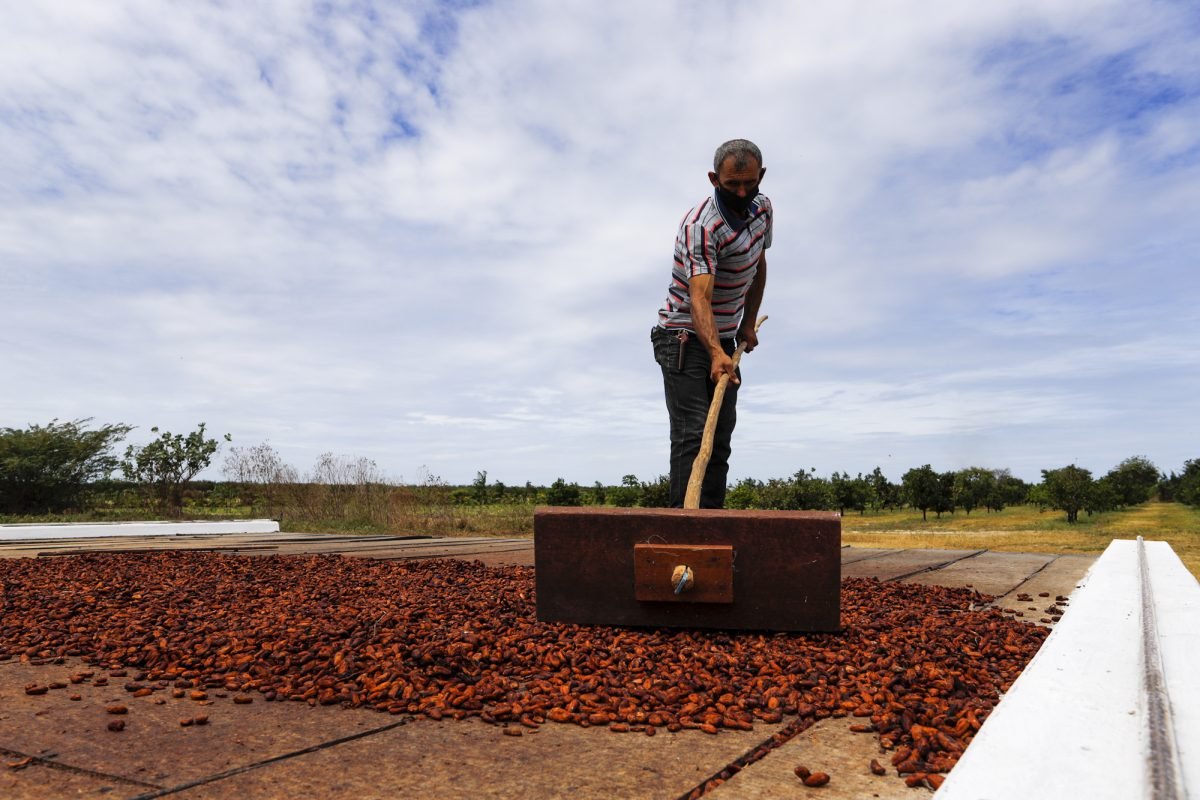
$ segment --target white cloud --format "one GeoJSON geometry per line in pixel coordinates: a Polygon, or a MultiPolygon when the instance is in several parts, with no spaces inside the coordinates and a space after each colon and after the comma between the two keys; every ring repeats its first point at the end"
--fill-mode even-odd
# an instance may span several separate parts
{"type": "Polygon", "coordinates": [[[820,470],[867,470],[889,453],[904,466],[987,453],[1025,471],[1086,451],[1101,471],[1136,449],[1170,470],[1186,459],[1196,359],[1183,344],[1197,339],[1194,219],[1200,206],[1199,72],[1190,58],[1200,24],[1185,6],[1120,2],[736,4],[699,14],[692,4],[501,2],[450,12],[437,4],[189,6],[142,2],[40,4],[25,10],[0,35],[0,346],[0,425],[79,417],[183,429],[202,419],[246,445],[268,438],[302,470],[324,450],[372,456],[387,473],[415,478],[419,464],[453,481],[469,481],[479,468],[506,482],[606,479],[665,470],[666,419],[646,335],[665,290],[674,228],[685,209],[704,195],[710,152],[723,137],[750,136],[763,146],[777,219],[761,351],[750,356],[735,456],[743,474],[784,474],[798,452],[820,470]]]}

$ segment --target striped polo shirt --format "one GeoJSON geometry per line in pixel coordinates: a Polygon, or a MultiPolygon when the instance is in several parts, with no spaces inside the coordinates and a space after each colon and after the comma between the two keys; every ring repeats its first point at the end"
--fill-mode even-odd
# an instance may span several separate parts
{"type": "Polygon", "coordinates": [[[687,213],[681,221],[676,239],[671,282],[665,302],[658,314],[658,325],[664,328],[693,330],[688,283],[694,275],[714,274],[712,305],[717,334],[723,339],[735,337],[743,315],[746,294],[757,273],[757,266],[763,251],[772,245],[773,211],[770,200],[763,193],[756,196],[747,219],[741,220],[723,208],[715,194],[687,213]]]}

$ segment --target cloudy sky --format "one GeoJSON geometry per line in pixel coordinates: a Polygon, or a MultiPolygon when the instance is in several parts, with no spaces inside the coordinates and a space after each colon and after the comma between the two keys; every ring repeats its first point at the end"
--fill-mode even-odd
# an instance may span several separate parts
{"type": "Polygon", "coordinates": [[[506,483],[648,479],[667,470],[667,419],[648,334],[667,287],[675,229],[682,214],[706,195],[713,148],[726,138],[749,137],[762,146],[776,223],[760,348],[746,357],[731,478],[882,469],[895,480],[909,467],[1002,466],[1031,481],[1044,469],[1076,463],[1100,474],[1138,453],[1169,471],[1200,455],[1200,11],[1192,0],[707,2],[546,0],[479,2],[200,2],[64,1],[9,5],[0,34],[0,427],[85,417],[139,426],[127,441],[147,442],[151,425],[184,433],[202,421],[243,447],[268,442],[303,475],[322,452],[373,459],[387,476],[413,483],[429,473],[463,484],[481,470],[506,483]]]}

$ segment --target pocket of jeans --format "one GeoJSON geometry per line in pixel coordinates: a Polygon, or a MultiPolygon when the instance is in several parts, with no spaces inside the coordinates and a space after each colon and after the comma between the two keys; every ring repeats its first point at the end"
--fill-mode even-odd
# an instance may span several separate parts
{"type": "Polygon", "coordinates": [[[651,338],[655,360],[663,370],[674,370],[677,357],[676,347],[678,343],[671,334],[666,334],[656,329],[652,329],[651,338]]]}

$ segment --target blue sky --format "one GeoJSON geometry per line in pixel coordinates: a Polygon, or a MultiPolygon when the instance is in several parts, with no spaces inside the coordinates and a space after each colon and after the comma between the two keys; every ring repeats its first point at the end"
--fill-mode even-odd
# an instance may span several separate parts
{"type": "Polygon", "coordinates": [[[1145,455],[1166,471],[1200,455],[1200,277],[1200,60],[1200,15],[1189,2],[791,2],[181,3],[114,2],[48,2],[21,9],[0,33],[0,426],[84,417],[139,426],[128,441],[147,441],[151,425],[182,433],[201,421],[245,447],[268,441],[303,475],[323,452],[373,459],[394,480],[415,481],[430,473],[465,484],[480,470],[505,483],[647,479],[666,471],[666,416],[647,336],[667,287],[675,225],[705,193],[713,148],[742,135],[762,146],[777,220],[760,349],[746,358],[731,478],[882,469],[895,480],[912,465],[1006,467],[1025,479],[1073,462],[1102,474],[1127,456],[1145,455]]]}

